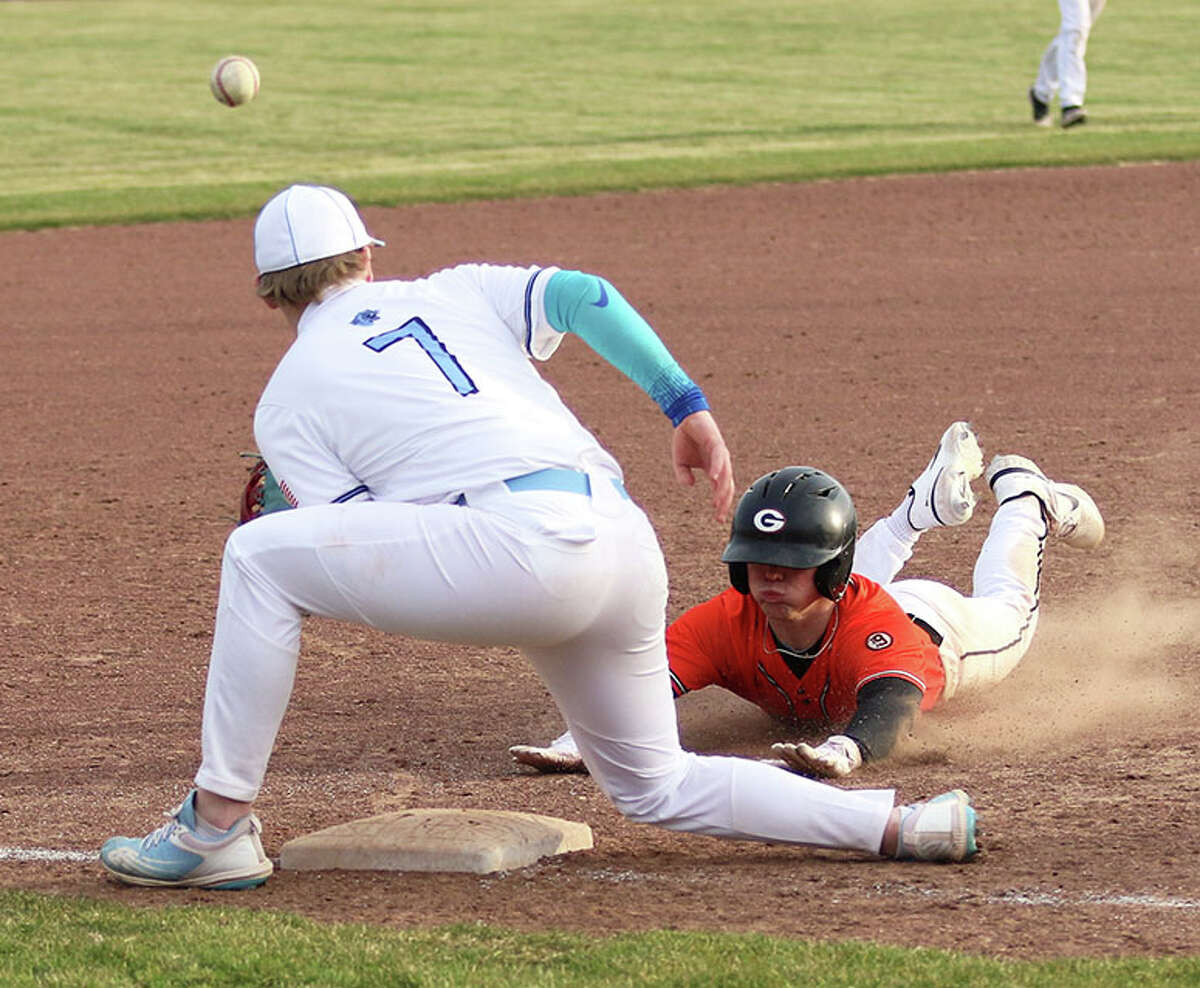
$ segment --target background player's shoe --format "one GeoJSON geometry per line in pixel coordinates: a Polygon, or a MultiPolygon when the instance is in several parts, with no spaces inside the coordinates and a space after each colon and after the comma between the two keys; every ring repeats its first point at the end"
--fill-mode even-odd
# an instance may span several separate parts
{"type": "Polygon", "coordinates": [[[1061,109],[1061,127],[1065,128],[1084,124],[1088,121],[1086,112],[1082,106],[1068,106],[1061,109]]]}
{"type": "Polygon", "coordinates": [[[957,526],[969,521],[977,501],[970,485],[983,471],[983,458],[975,435],[967,421],[956,421],[946,430],[942,437],[937,451],[923,472],[913,483],[909,490],[908,521],[913,529],[919,531],[938,526],[957,526]]]}
{"type": "Polygon", "coordinates": [[[1093,548],[1101,542],[1105,533],[1105,525],[1101,513],[1092,498],[1081,488],[1075,485],[1052,481],[1030,459],[1015,455],[1001,455],[995,457],[987,469],[987,480],[999,504],[1027,494],[1032,494],[1041,502],[1050,532],[1073,548],[1093,548]]]}
{"type": "Polygon", "coordinates": [[[1049,105],[1038,97],[1032,87],[1028,91],[1029,100],[1031,105],[1032,117],[1034,124],[1041,126],[1049,126],[1051,122],[1049,105]]]}
{"type": "Polygon", "coordinates": [[[976,834],[976,813],[967,794],[961,790],[953,790],[922,803],[909,804],[901,807],[901,819],[895,858],[930,861],[966,861],[977,853],[976,834]]]}
{"type": "Polygon", "coordinates": [[[196,835],[195,794],[194,789],[176,809],[167,814],[169,822],[143,838],[114,837],[105,842],[99,854],[104,868],[125,883],[144,886],[195,887],[228,890],[251,888],[263,884],[273,871],[273,865],[264,853],[260,840],[261,824],[254,814],[246,815],[221,837],[211,841],[196,835]]]}

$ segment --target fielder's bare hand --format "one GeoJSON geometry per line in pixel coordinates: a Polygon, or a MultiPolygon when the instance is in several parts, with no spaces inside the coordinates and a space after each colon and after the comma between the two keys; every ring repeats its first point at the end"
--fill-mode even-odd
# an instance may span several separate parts
{"type": "Polygon", "coordinates": [[[728,521],[734,493],[734,484],[731,457],[722,435],[711,413],[707,411],[698,411],[683,419],[675,430],[673,437],[673,461],[676,478],[681,485],[690,487],[695,485],[694,470],[699,470],[707,477],[712,487],[712,502],[716,519],[722,522],[728,521]]]}

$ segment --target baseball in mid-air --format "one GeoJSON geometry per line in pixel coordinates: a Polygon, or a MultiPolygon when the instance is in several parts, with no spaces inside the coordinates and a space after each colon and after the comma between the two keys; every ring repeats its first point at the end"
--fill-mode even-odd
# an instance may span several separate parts
{"type": "Polygon", "coordinates": [[[210,88],[215,99],[224,105],[231,107],[239,106],[252,100],[259,92],[260,78],[258,69],[252,60],[244,56],[236,55],[229,55],[217,62],[210,75],[210,88]]]}

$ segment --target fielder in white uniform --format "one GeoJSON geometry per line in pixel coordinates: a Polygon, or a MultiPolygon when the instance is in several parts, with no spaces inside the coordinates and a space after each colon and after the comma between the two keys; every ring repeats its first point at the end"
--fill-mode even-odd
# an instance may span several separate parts
{"type": "Polygon", "coordinates": [[[242,888],[263,883],[272,871],[251,812],[291,693],[304,615],[336,618],[426,640],[519,648],[546,682],[598,784],[627,818],[681,831],[934,860],[963,860],[975,853],[975,815],[965,794],[957,790],[925,803],[895,807],[893,790],[844,791],[752,760],[694,755],[680,749],[663,637],[668,578],[651,523],[626,493],[618,463],[578,421],[530,362],[551,356],[567,332],[578,336],[650,394],[675,425],[673,455],[676,478],[689,485],[697,468],[711,481],[717,518],[727,518],[734,493],[729,455],[702,393],[681,370],[646,323],[604,278],[548,267],[458,266],[415,281],[373,281],[370,236],[349,198],[332,188],[292,185],[267,202],[254,226],[259,293],[297,333],[261,396],[255,418],[255,440],[280,485],[299,510],[273,513],[235,529],[226,544],[202,725],[202,761],[192,790],[165,825],[143,838],[111,838],[100,851],[107,870],[129,884],[242,888]]]}
{"type": "MultiPolygon", "coordinates": [[[[846,635],[856,616],[854,602],[806,599],[794,622],[811,616],[821,632],[809,649],[795,656],[809,661],[802,671],[764,667],[757,626],[719,634],[696,629],[713,611],[707,604],[681,617],[668,634],[668,656],[676,697],[699,683],[717,682],[776,716],[828,725],[827,708],[841,706],[840,685],[825,666],[812,664],[818,643],[846,673],[845,682],[860,685],[852,715],[823,744],[777,743],[773,752],[797,772],[844,779],[867,760],[884,759],[921,709],[994,684],[1008,676],[1029,650],[1039,619],[1043,556],[1049,536],[1076,548],[1093,548],[1104,538],[1104,521],[1092,498],[1078,486],[1049,480],[1031,460],[1010,454],[994,457],[986,476],[999,503],[973,570],[973,593],[968,596],[943,583],[926,579],[896,579],[925,530],[966,524],[977,503],[970,483],[983,473],[983,456],[973,429],[963,420],[945,429],[934,456],[893,511],[873,524],[852,546],[852,572],[882,586],[906,616],[927,634],[926,646],[937,650],[926,660],[913,651],[891,649],[863,641],[861,624],[846,635]],[[822,694],[821,706],[813,710],[798,703],[804,694],[822,694]],[[755,639],[743,648],[737,635],[753,630],[755,639]],[[927,675],[928,663],[942,668],[935,681],[927,675]]],[[[515,760],[543,771],[585,771],[569,731],[545,747],[518,745],[509,749],[515,760]]],[[[814,525],[802,534],[778,533],[794,547],[815,553],[830,527],[814,525]]],[[[780,560],[780,550],[764,537],[764,555],[780,560]]],[[[789,627],[778,618],[767,619],[776,637],[789,627]]]]}
{"type": "Polygon", "coordinates": [[[1029,92],[1033,121],[1040,126],[1050,126],[1050,104],[1057,95],[1060,103],[1060,122],[1063,129],[1084,124],[1087,120],[1084,104],[1087,86],[1086,51],[1091,29],[1105,6],[1107,0],[1059,0],[1060,16],[1060,29],[1043,54],[1035,81],[1029,92]]]}

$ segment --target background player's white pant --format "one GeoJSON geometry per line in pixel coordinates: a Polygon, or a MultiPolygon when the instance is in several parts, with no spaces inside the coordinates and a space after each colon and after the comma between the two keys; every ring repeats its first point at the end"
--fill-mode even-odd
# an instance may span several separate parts
{"type": "Polygon", "coordinates": [[[316,506],[270,514],[233,531],[226,546],[202,729],[203,760],[195,784],[229,798],[250,801],[257,795],[292,688],[303,613],[363,623],[383,630],[422,639],[518,647],[531,660],[553,694],[592,775],[621,812],[634,820],[711,835],[877,852],[895,798],[892,790],[841,790],[753,760],[701,756],[681,750],[663,637],[668,583],[661,553],[648,519],[605,478],[592,477],[593,495],[544,492],[511,493],[502,483],[468,493],[466,506],[371,502],[316,506]]]}
{"type": "Polygon", "coordinates": [[[858,541],[854,570],[884,586],[906,612],[928,623],[943,636],[940,653],[947,677],[943,700],[965,691],[996,683],[1009,674],[1027,652],[1037,625],[1042,560],[1048,528],[1035,497],[1020,497],[998,507],[973,571],[973,595],[969,597],[942,583],[921,579],[892,581],[910,557],[915,543],[896,538],[885,518],[875,523],[858,541]]]}
{"type": "Polygon", "coordinates": [[[1061,106],[1083,106],[1087,84],[1087,75],[1085,59],[1088,40],[1092,26],[1104,7],[1107,0],[1059,0],[1061,18],[1059,31],[1044,52],[1034,86],[1034,93],[1045,102],[1049,102],[1058,93],[1061,106]]]}

